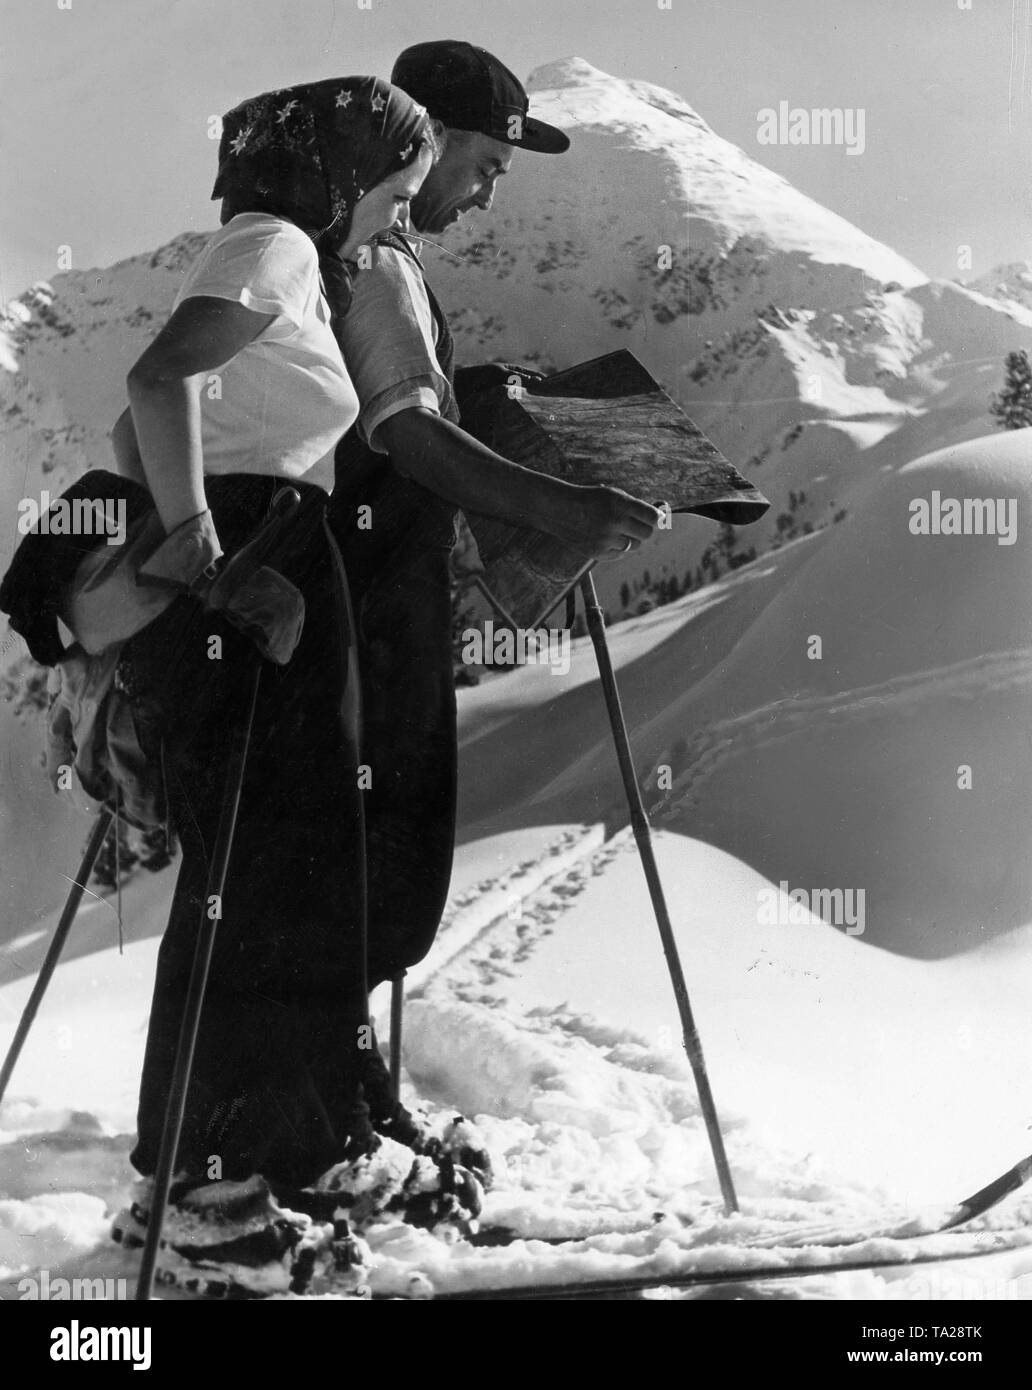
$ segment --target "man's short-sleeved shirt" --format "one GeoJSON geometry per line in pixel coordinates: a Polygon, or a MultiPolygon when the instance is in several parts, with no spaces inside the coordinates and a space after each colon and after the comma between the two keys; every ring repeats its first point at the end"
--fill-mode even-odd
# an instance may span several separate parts
{"type": "Polygon", "coordinates": [[[317,251],[311,239],[295,224],[267,213],[237,214],[212,237],[187,274],[173,307],[194,296],[224,298],[276,318],[250,343],[211,374],[218,379],[202,386],[201,402],[204,472],[211,474],[242,472],[265,474],[313,483],[333,492],[335,444],[358,416],[358,399],[330,324],[330,308],[321,290],[317,251]]]}
{"type": "Polygon", "coordinates": [[[389,245],[375,245],[370,266],[359,271],[354,280],[352,303],[344,320],[342,337],[345,359],[360,402],[358,433],[376,452],[386,452],[376,433],[385,420],[405,409],[422,406],[455,422],[459,418],[451,387],[437,356],[437,329],[421,271],[411,256],[389,245]]]}

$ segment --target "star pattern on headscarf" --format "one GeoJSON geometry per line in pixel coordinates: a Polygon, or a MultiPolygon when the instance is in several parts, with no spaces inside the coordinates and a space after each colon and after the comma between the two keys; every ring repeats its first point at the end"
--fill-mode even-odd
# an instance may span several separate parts
{"type": "Polygon", "coordinates": [[[253,128],[249,126],[239,132],[230,143],[230,147],[234,155],[239,155],[244,149],[252,132],[253,128]]]}
{"type": "Polygon", "coordinates": [[[337,93],[335,103],[336,107],[346,109],[351,103],[353,95],[350,91],[343,89],[337,93]]]}
{"type": "Polygon", "coordinates": [[[378,94],[372,98],[370,105],[373,111],[378,113],[383,110],[386,105],[386,102],[383,97],[378,94]]]}
{"type": "Polygon", "coordinates": [[[297,100],[291,99],[277,112],[276,120],[280,124],[285,124],[291,113],[298,105],[297,100]]]}

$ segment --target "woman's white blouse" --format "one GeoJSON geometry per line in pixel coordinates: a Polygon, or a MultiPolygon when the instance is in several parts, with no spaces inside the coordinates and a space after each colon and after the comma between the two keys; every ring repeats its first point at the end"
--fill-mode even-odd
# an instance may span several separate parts
{"type": "Polygon", "coordinates": [[[231,360],[207,373],[201,388],[203,457],[205,474],[250,472],[309,482],[333,491],[333,447],[358,416],[358,400],[330,325],[329,307],[320,287],[318,255],[312,240],[295,224],[263,212],[237,214],[212,237],[188,273],[172,307],[190,297],[206,296],[232,300],[263,314],[276,314],[276,318],[231,360]]]}

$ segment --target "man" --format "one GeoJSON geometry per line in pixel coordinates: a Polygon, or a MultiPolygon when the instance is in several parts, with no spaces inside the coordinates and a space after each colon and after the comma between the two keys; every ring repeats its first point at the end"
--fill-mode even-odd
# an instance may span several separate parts
{"type": "MultiPolygon", "coordinates": [[[[502,366],[453,370],[452,335],[419,263],[418,236],[395,235],[372,249],[371,263],[357,274],[342,336],[343,353],[360,401],[359,421],[339,447],[330,519],[342,551],[357,618],[363,705],[363,758],[370,776],[365,798],[367,848],[369,988],[399,976],[428,953],[449,891],[454,840],[457,748],[452,662],[451,552],[459,506],[534,527],[597,553],[619,553],[648,539],[662,514],[615,488],[570,486],[501,458],[461,429],[459,409],[464,392],[528,373],[502,366]]],[[[427,108],[442,152],[410,206],[410,230],[429,237],[447,231],[473,211],[487,212],[518,151],[558,156],[570,147],[565,133],[528,115],[528,96],[515,76],[493,55],[468,43],[450,40],[415,45],[399,56],[390,80],[427,108]]],[[[412,1117],[395,1102],[379,1052],[372,1048],[363,1081],[373,1123],[381,1132],[409,1143],[418,1138],[412,1117]]]]}

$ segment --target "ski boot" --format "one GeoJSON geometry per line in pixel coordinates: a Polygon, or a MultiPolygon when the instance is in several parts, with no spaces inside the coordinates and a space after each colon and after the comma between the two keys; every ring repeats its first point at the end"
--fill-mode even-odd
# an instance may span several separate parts
{"type": "Polygon", "coordinates": [[[363,1233],[377,1223],[399,1220],[444,1234],[452,1232],[467,1236],[475,1231],[483,1200],[483,1190],[476,1176],[443,1153],[437,1155],[417,1154],[400,1142],[374,1134],[360,1155],[352,1154],[329,1170],[311,1187],[290,1195],[290,1203],[319,1221],[338,1221],[345,1216],[350,1230],[363,1233]]]}
{"type": "MultiPolygon", "coordinates": [[[[201,1184],[181,1179],[171,1190],[155,1270],[155,1284],[208,1298],[247,1299],[278,1293],[303,1293],[321,1263],[332,1260],[332,1227],[314,1222],[308,1215],[279,1206],[264,1178],[256,1174],[242,1183],[226,1180],[201,1184]]],[[[141,1179],[131,1204],[115,1217],[112,1238],[129,1250],[143,1247],[150,1215],[153,1180],[141,1179]]]]}

